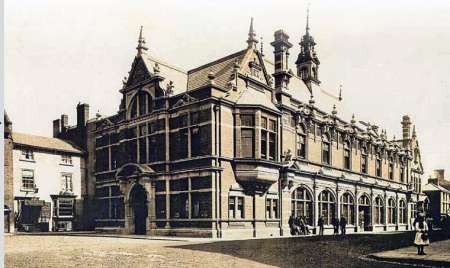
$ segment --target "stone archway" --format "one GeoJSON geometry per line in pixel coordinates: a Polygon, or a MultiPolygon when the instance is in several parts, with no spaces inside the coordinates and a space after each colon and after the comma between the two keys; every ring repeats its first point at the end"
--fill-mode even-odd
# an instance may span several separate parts
{"type": "Polygon", "coordinates": [[[155,172],[149,167],[145,165],[133,163],[128,163],[119,168],[116,173],[116,177],[120,183],[120,190],[124,195],[125,217],[125,224],[123,232],[127,234],[149,234],[154,227],[155,213],[154,190],[152,186],[152,180],[155,174],[155,172]]]}
{"type": "Polygon", "coordinates": [[[138,235],[146,234],[147,230],[148,206],[147,197],[148,195],[145,189],[141,184],[137,183],[133,187],[130,193],[129,200],[129,206],[131,210],[131,214],[133,215],[134,230],[134,234],[140,234],[138,235]]]}

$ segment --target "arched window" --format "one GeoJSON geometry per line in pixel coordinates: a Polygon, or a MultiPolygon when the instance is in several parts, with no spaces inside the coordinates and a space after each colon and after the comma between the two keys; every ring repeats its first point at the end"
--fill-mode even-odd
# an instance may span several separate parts
{"type": "Polygon", "coordinates": [[[318,199],[319,205],[319,212],[324,219],[324,223],[327,225],[331,224],[332,220],[335,216],[335,201],[334,197],[329,190],[323,190],[319,195],[319,201],[318,199]]]}
{"type": "Polygon", "coordinates": [[[345,141],[344,144],[344,168],[350,170],[351,168],[351,148],[350,143],[349,141],[345,141]]]}
{"type": "Polygon", "coordinates": [[[291,198],[291,215],[295,217],[305,217],[305,222],[309,225],[313,225],[313,212],[312,199],[311,195],[307,189],[303,187],[299,187],[293,191],[291,198]]]}
{"type": "Polygon", "coordinates": [[[402,224],[406,224],[407,220],[406,204],[404,200],[400,200],[399,205],[399,223],[402,224]]]}
{"type": "Polygon", "coordinates": [[[374,224],[383,224],[384,222],[384,206],[383,201],[380,196],[375,198],[374,211],[374,224]]]}
{"type": "Polygon", "coordinates": [[[361,196],[358,201],[358,205],[361,206],[370,206],[370,200],[368,196],[364,194],[364,195],[361,196]]]}
{"type": "Polygon", "coordinates": [[[347,219],[347,223],[353,225],[354,223],[354,200],[352,196],[347,192],[348,193],[344,193],[341,198],[341,215],[345,217],[347,219]]]}
{"type": "Polygon", "coordinates": [[[330,141],[327,135],[323,135],[322,138],[322,163],[327,164],[331,164],[331,150],[330,141]]]}
{"type": "Polygon", "coordinates": [[[298,129],[299,129],[297,136],[297,156],[300,158],[305,159],[306,157],[306,143],[307,139],[306,137],[306,133],[303,128],[303,127],[300,126],[298,129]]]}
{"type": "Polygon", "coordinates": [[[361,147],[361,173],[367,174],[367,166],[368,162],[367,149],[366,147],[361,147]]]}
{"type": "Polygon", "coordinates": [[[153,108],[153,102],[152,98],[150,94],[144,91],[139,91],[135,96],[132,101],[130,107],[131,105],[130,117],[133,118],[147,114],[151,112],[153,108]]]}
{"type": "Polygon", "coordinates": [[[393,198],[389,198],[387,204],[387,220],[388,224],[395,224],[396,222],[396,206],[395,201],[393,198]]]}

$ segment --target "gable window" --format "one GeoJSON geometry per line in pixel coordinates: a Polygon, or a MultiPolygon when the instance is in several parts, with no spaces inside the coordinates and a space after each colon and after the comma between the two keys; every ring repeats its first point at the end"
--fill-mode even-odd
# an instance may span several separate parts
{"type": "Polygon", "coordinates": [[[24,160],[30,160],[30,161],[34,160],[34,152],[32,150],[28,149],[23,149],[21,152],[21,159],[24,160]]]}
{"type": "Polygon", "coordinates": [[[72,159],[71,155],[61,155],[61,163],[65,165],[72,165],[72,159]]]}
{"type": "Polygon", "coordinates": [[[229,196],[229,218],[234,219],[239,219],[237,218],[243,219],[244,217],[244,198],[239,196],[229,196]]]}
{"type": "Polygon", "coordinates": [[[344,141],[344,168],[350,170],[351,168],[351,155],[350,144],[347,140],[345,143],[344,141]]]}
{"type": "Polygon", "coordinates": [[[361,173],[367,174],[367,166],[368,162],[367,149],[364,147],[362,147],[361,150],[361,173]]]}
{"type": "Polygon", "coordinates": [[[331,151],[330,142],[327,135],[323,135],[322,138],[322,163],[327,164],[331,164],[331,151]]]}
{"type": "Polygon", "coordinates": [[[72,174],[70,173],[62,173],[61,178],[61,191],[64,192],[72,192],[73,190],[72,174]]]}
{"type": "Polygon", "coordinates": [[[253,158],[254,156],[254,115],[250,114],[243,114],[240,116],[241,122],[241,155],[242,157],[253,158]]]}
{"type": "Polygon", "coordinates": [[[22,170],[22,181],[21,183],[22,189],[27,190],[34,190],[35,188],[34,170],[22,170]]]}

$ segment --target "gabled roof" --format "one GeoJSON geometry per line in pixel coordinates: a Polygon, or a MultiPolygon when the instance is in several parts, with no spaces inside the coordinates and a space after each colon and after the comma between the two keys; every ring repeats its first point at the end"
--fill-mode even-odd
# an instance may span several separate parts
{"type": "Polygon", "coordinates": [[[63,152],[67,152],[79,154],[83,154],[83,151],[67,141],[61,139],[48,137],[39,136],[28,134],[13,132],[12,136],[13,138],[13,143],[16,145],[28,146],[30,147],[39,148],[45,150],[50,150],[63,152]]]}
{"type": "Polygon", "coordinates": [[[215,83],[220,86],[225,87],[229,81],[232,74],[235,62],[241,62],[244,57],[246,53],[247,49],[245,49],[214,61],[191,70],[188,73],[187,90],[191,90],[197,88],[207,85],[209,83],[208,74],[213,73],[215,77],[214,80],[215,83]]]}

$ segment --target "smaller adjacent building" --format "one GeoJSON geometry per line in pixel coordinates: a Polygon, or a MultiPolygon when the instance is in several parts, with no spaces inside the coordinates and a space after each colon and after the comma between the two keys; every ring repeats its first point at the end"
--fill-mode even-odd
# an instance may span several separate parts
{"type": "Polygon", "coordinates": [[[12,153],[14,205],[16,228],[20,231],[69,231],[82,228],[82,221],[81,217],[83,212],[82,191],[85,174],[83,151],[63,139],[45,137],[12,132],[13,149],[12,153]]]}
{"type": "Polygon", "coordinates": [[[423,187],[423,191],[427,196],[430,201],[430,206],[428,212],[431,216],[433,218],[433,222],[438,226],[445,218],[450,217],[450,178],[445,179],[443,169],[437,169],[439,170],[434,170],[433,175],[428,179],[428,183],[423,187]]]}

